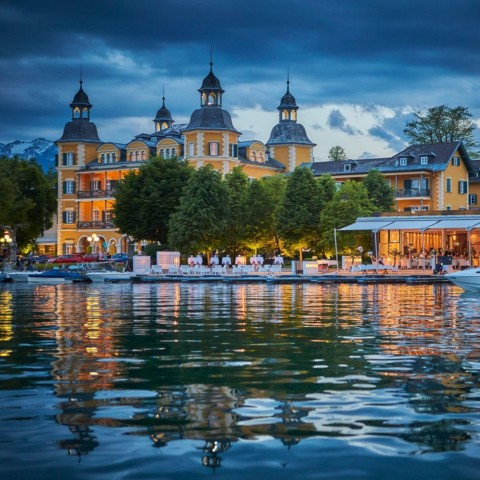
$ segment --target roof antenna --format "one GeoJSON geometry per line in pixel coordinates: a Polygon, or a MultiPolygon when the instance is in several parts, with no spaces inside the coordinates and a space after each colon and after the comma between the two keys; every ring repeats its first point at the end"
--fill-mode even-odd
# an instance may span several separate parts
{"type": "Polygon", "coordinates": [[[210,70],[212,73],[213,61],[213,44],[211,44],[211,48],[210,63],[210,70]]]}
{"type": "Polygon", "coordinates": [[[80,74],[80,87],[82,87],[83,81],[83,66],[81,63],[80,74]]]}
{"type": "Polygon", "coordinates": [[[289,93],[289,86],[290,82],[289,77],[289,64],[287,67],[287,93],[289,93]]]}
{"type": "Polygon", "coordinates": [[[162,95],[163,106],[165,106],[165,84],[163,84],[163,97],[162,95]]]}

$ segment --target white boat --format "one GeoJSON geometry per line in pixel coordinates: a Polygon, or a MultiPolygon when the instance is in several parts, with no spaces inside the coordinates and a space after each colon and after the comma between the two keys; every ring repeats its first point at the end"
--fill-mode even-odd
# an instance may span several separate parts
{"type": "Polygon", "coordinates": [[[70,267],[69,269],[61,269],[55,268],[51,270],[47,270],[39,273],[37,272],[31,272],[28,275],[28,283],[41,284],[56,284],[63,283],[84,282],[88,280],[84,274],[81,270],[70,267]]]}
{"type": "Polygon", "coordinates": [[[36,275],[40,274],[40,272],[32,271],[10,271],[9,273],[8,271],[8,276],[12,281],[17,282],[28,282],[28,277],[31,275],[36,275]]]}
{"type": "Polygon", "coordinates": [[[102,271],[87,271],[86,276],[93,282],[102,282],[100,283],[109,282],[128,281],[132,281],[135,274],[132,272],[106,271],[108,270],[102,271]]]}
{"type": "Polygon", "coordinates": [[[445,277],[451,282],[467,291],[474,292],[480,292],[480,268],[471,268],[446,274],[445,277]]]}

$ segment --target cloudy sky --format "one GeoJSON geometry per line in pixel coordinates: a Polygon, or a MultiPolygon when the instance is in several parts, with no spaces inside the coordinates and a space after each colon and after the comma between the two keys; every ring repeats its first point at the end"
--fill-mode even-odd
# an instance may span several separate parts
{"type": "Polygon", "coordinates": [[[231,113],[235,127],[243,133],[241,140],[257,139],[267,143],[271,130],[278,120],[277,106],[286,89],[287,72],[290,71],[290,90],[300,107],[298,121],[304,125],[311,140],[316,143],[315,158],[325,160],[331,146],[341,145],[350,158],[387,156],[401,150],[407,143],[402,131],[412,111],[442,105],[467,107],[480,126],[480,2],[476,0],[70,0],[0,0],[0,143],[38,138],[58,139],[71,115],[69,105],[78,88],[81,66],[83,70],[84,89],[93,105],[92,116],[102,140],[126,143],[139,133],[153,131],[153,119],[162,101],[162,92],[165,87],[166,104],[177,123],[187,123],[193,110],[200,106],[198,89],[209,70],[210,52],[213,48],[214,71],[224,88],[223,107],[231,113]]]}

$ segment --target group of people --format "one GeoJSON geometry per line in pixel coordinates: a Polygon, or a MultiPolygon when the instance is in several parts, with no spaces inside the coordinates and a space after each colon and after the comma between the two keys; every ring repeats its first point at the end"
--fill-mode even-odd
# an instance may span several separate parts
{"type": "MultiPolygon", "coordinates": [[[[187,262],[190,268],[199,267],[203,265],[203,256],[199,254],[189,256],[187,262]]],[[[258,268],[264,264],[264,257],[261,255],[257,255],[250,257],[250,263],[256,268],[258,268]]],[[[213,268],[220,265],[220,260],[216,251],[212,253],[208,266],[213,268]]],[[[232,267],[232,260],[229,254],[222,256],[221,264],[224,268],[228,268],[232,267]]],[[[283,257],[276,251],[273,262],[276,265],[283,265],[283,257]]],[[[237,255],[235,259],[235,265],[238,266],[244,265],[245,261],[245,257],[241,255],[237,255]]]]}

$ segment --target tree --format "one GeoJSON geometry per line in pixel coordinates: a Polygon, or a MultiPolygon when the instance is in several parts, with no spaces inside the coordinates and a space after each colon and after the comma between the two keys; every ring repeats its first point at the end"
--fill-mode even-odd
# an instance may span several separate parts
{"type": "Polygon", "coordinates": [[[299,251],[300,262],[303,259],[302,250],[313,245],[318,232],[319,204],[319,193],[318,186],[311,170],[304,167],[297,167],[288,178],[283,202],[279,218],[278,230],[284,241],[299,251]]]}
{"type": "Polygon", "coordinates": [[[278,228],[278,222],[285,193],[287,181],[286,177],[282,175],[277,175],[270,177],[265,177],[260,180],[265,192],[268,196],[270,221],[269,222],[270,235],[274,243],[274,247],[279,253],[282,249],[282,244],[278,228]]]}
{"type": "Polygon", "coordinates": [[[268,242],[273,240],[271,226],[273,218],[272,212],[273,206],[271,202],[271,198],[268,193],[262,182],[258,180],[252,180],[249,185],[245,204],[244,217],[246,240],[247,244],[256,251],[263,246],[264,247],[268,242]]]}
{"type": "Polygon", "coordinates": [[[373,204],[376,208],[376,210],[384,212],[391,211],[394,203],[394,192],[389,183],[381,172],[375,169],[372,169],[363,180],[363,184],[368,192],[368,195],[373,204]]]}
{"type": "MultiPolygon", "coordinates": [[[[332,199],[323,210],[321,215],[322,237],[321,241],[324,248],[333,249],[334,243],[334,229],[339,229],[352,223],[359,217],[369,216],[375,211],[376,207],[369,198],[367,189],[362,183],[350,180],[347,180],[334,195],[332,199]]],[[[343,232],[338,237],[340,250],[352,251],[357,245],[361,245],[367,242],[370,243],[371,233],[343,232]]]]}
{"type": "Polygon", "coordinates": [[[44,173],[39,164],[34,160],[23,160],[16,158],[0,158],[0,226],[8,228],[14,244],[19,248],[24,248],[35,243],[37,238],[41,236],[45,231],[52,226],[52,219],[57,207],[57,201],[54,181],[44,173]]]}
{"type": "Polygon", "coordinates": [[[328,155],[328,159],[331,161],[340,161],[347,160],[348,158],[344,149],[340,146],[334,146],[330,148],[328,155]]]}
{"type": "Polygon", "coordinates": [[[459,106],[454,108],[451,108],[445,105],[441,105],[424,110],[418,110],[413,114],[414,120],[407,123],[403,132],[410,140],[410,144],[446,143],[444,142],[462,141],[470,156],[474,158],[479,158],[479,153],[473,149],[477,149],[479,145],[474,138],[474,132],[478,126],[471,119],[472,116],[466,107],[459,106]]]}
{"type": "Polygon", "coordinates": [[[164,243],[168,242],[168,232],[170,217],[179,205],[181,195],[193,171],[192,167],[186,163],[175,158],[166,159],[157,157],[150,160],[139,168],[138,172],[130,172],[118,185],[115,196],[115,204],[113,210],[115,224],[122,232],[138,240],[146,240],[164,243]]]}
{"type": "Polygon", "coordinates": [[[214,170],[212,166],[208,165],[197,169],[189,180],[177,210],[172,216],[169,225],[169,244],[184,253],[207,252],[220,248],[225,231],[229,212],[228,205],[228,195],[227,188],[222,180],[220,172],[214,170]]]}
{"type": "Polygon", "coordinates": [[[244,246],[245,238],[244,212],[249,181],[247,175],[243,172],[242,168],[239,166],[232,169],[225,177],[225,184],[228,194],[228,206],[229,212],[227,222],[227,226],[224,233],[224,245],[226,249],[235,254],[244,246]]]}

